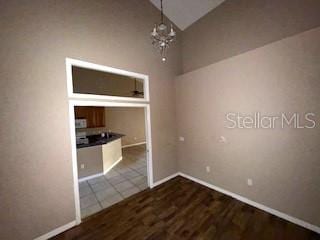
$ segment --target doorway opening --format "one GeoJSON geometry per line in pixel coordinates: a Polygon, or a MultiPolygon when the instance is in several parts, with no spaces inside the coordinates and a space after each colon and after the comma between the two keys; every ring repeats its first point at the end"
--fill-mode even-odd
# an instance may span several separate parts
{"type": "Polygon", "coordinates": [[[77,154],[77,161],[81,217],[82,219],[121,201],[126,198],[134,194],[144,190],[148,187],[147,174],[146,142],[145,129],[145,115],[144,108],[140,107],[103,107],[81,106],[75,106],[75,111],[77,154]]]}
{"type": "Polygon", "coordinates": [[[76,223],[80,224],[82,219],[108,207],[132,195],[149,187],[153,187],[151,130],[150,107],[148,100],[149,93],[148,84],[148,77],[144,75],[71,59],[67,59],[67,74],[69,98],[69,114],[71,137],[74,188],[75,200],[76,223]],[[137,95],[135,91],[133,97],[127,97],[89,94],[73,92],[72,66],[75,66],[109,72],[116,72],[144,80],[142,97],[133,98],[137,95]]]}

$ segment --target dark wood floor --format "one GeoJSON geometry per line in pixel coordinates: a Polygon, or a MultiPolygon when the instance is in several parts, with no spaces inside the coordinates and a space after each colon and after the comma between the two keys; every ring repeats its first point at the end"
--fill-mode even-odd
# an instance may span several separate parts
{"type": "Polygon", "coordinates": [[[180,177],[175,178],[151,190],[146,190],[135,195],[103,211],[84,220],[82,224],[55,237],[54,239],[100,239],[136,240],[145,239],[155,240],[160,239],[184,239],[249,240],[289,240],[320,239],[320,235],[293,224],[250,206],[225,195],[207,188],[184,178],[180,177]]]}

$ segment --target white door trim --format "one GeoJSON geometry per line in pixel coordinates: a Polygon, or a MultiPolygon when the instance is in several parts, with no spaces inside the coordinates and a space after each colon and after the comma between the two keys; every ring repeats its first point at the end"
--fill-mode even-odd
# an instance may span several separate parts
{"type": "Polygon", "coordinates": [[[75,210],[75,220],[77,225],[81,223],[80,201],[79,188],[78,177],[77,156],[76,147],[76,143],[75,122],[74,107],[75,105],[70,100],[69,103],[69,123],[71,142],[72,163],[73,173],[73,180],[74,190],[75,210]]]}
{"type": "Polygon", "coordinates": [[[146,101],[149,101],[149,77],[145,75],[105,66],[77,60],[69,58],[66,58],[67,85],[69,101],[69,122],[71,142],[72,154],[73,179],[74,185],[75,209],[75,220],[77,225],[81,223],[80,199],[79,196],[78,169],[77,164],[76,141],[75,125],[74,106],[90,106],[113,107],[143,107],[145,111],[145,127],[147,150],[147,165],[148,185],[151,189],[153,186],[153,175],[152,152],[151,122],[150,104],[146,101]],[[91,69],[119,74],[144,79],[144,89],[145,95],[143,99],[117,97],[111,96],[106,96],[87,94],[77,94],[73,93],[72,76],[72,66],[77,66],[91,69]]]}
{"type": "Polygon", "coordinates": [[[119,101],[142,102],[149,102],[149,79],[148,75],[143,74],[124,70],[106,66],[93,63],[79,60],[70,58],[66,58],[67,85],[68,96],[69,98],[84,99],[91,99],[104,100],[119,101]],[[73,89],[72,72],[72,66],[82,67],[83,68],[95,70],[127,76],[135,78],[143,79],[144,85],[144,98],[125,97],[113,96],[102,95],[88,94],[74,93],[73,89]]]}

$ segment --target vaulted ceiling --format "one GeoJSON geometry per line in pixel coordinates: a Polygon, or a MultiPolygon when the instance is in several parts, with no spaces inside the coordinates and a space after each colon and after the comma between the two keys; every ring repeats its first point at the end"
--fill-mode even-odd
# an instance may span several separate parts
{"type": "MultiPolygon", "coordinates": [[[[163,0],[163,4],[164,14],[177,26],[182,30],[184,30],[189,26],[205,15],[220,4],[226,0],[163,0]]],[[[159,9],[160,9],[160,0],[149,0],[159,9]]]]}

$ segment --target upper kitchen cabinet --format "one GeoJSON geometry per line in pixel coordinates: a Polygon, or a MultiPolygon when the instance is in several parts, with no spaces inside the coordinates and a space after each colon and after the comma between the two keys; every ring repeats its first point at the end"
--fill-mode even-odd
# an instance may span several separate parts
{"type": "Polygon", "coordinates": [[[86,119],[87,121],[87,128],[94,128],[101,127],[105,127],[105,108],[103,107],[94,107],[80,106],[76,106],[75,109],[75,118],[78,119],[86,119]]]}

